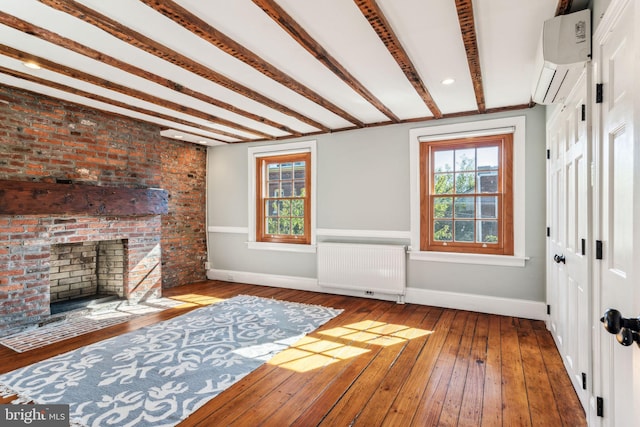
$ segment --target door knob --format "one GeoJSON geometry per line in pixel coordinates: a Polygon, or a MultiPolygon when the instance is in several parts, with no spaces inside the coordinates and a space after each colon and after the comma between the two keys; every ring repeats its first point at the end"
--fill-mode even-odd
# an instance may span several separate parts
{"type": "Polygon", "coordinates": [[[553,258],[555,262],[559,264],[560,263],[566,264],[566,260],[564,255],[560,255],[556,254],[553,258]]]}
{"type": "Polygon", "coordinates": [[[615,335],[619,343],[625,346],[629,346],[636,342],[640,347],[640,318],[624,318],[618,310],[612,309],[607,309],[600,321],[604,324],[604,328],[610,333],[615,335]]]}

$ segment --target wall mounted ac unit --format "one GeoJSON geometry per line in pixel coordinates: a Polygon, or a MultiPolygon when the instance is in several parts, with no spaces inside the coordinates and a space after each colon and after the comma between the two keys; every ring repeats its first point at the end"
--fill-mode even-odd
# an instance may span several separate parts
{"type": "Polygon", "coordinates": [[[545,21],[537,53],[532,96],[533,101],[540,104],[562,103],[573,87],[585,66],[591,55],[591,23],[590,10],[586,9],[581,11],[556,17],[545,21]]]}

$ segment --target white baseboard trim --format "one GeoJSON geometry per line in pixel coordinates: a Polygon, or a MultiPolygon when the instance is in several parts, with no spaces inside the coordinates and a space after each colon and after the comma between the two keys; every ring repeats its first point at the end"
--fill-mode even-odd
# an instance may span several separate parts
{"type": "Polygon", "coordinates": [[[318,291],[317,278],[310,278],[267,274],[248,272],[213,269],[209,269],[207,272],[207,278],[211,280],[215,280],[256,285],[270,286],[282,288],[311,291],[318,291]]]}
{"type": "MultiPolygon", "coordinates": [[[[545,303],[526,300],[431,290],[407,287],[404,302],[410,303],[486,313],[538,320],[547,320],[545,303]]],[[[207,269],[207,279],[266,286],[349,296],[371,298],[362,292],[322,287],[318,285],[316,278],[279,275],[216,269],[207,269]]],[[[383,300],[396,301],[398,296],[376,293],[374,298],[383,300]]]]}
{"type": "Polygon", "coordinates": [[[215,280],[256,285],[316,292],[330,294],[369,298],[392,301],[397,301],[398,296],[389,294],[377,293],[372,297],[364,294],[364,291],[358,291],[343,289],[330,288],[319,286],[317,278],[311,278],[291,276],[287,276],[247,272],[214,269],[210,269],[206,271],[208,280],[215,280]]]}
{"type": "Polygon", "coordinates": [[[518,299],[451,292],[430,290],[408,287],[405,300],[409,303],[442,307],[485,313],[517,317],[538,320],[547,320],[546,309],[546,304],[542,302],[518,299]]]}

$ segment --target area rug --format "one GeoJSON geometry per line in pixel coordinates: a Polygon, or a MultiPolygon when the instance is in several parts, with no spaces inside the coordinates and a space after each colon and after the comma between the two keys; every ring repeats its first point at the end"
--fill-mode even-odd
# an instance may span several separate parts
{"type": "Polygon", "coordinates": [[[208,401],[245,376],[279,352],[339,314],[342,310],[313,305],[309,305],[241,295],[157,324],[75,350],[0,376],[0,392],[4,397],[18,395],[13,403],[70,404],[70,418],[74,424],[84,426],[172,426],[183,420],[208,401]]]}

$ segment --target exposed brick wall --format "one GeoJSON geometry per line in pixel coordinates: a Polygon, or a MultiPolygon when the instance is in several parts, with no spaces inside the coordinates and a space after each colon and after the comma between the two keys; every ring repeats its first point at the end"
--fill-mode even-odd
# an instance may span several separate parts
{"type": "Polygon", "coordinates": [[[163,287],[173,287],[206,279],[204,264],[206,260],[206,229],[205,206],[206,166],[206,147],[178,142],[166,142],[161,155],[162,161],[162,187],[169,192],[169,213],[162,216],[162,228],[163,232],[162,249],[163,287]]]}
{"type": "Polygon", "coordinates": [[[0,85],[0,179],[11,180],[52,181],[63,179],[95,185],[139,188],[164,187],[169,193],[169,215],[128,217],[0,216],[0,336],[9,328],[39,321],[49,313],[49,268],[50,244],[55,243],[126,239],[129,258],[128,284],[125,292],[133,299],[143,298],[160,292],[161,287],[176,286],[204,279],[205,242],[205,148],[190,144],[169,141],[161,137],[158,126],[110,114],[25,91],[0,85]]]}

